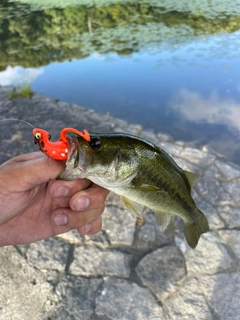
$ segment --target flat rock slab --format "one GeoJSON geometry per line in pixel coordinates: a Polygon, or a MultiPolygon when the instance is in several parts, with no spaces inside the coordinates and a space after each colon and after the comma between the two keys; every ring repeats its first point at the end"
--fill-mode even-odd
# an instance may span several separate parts
{"type": "Polygon", "coordinates": [[[129,320],[154,319],[155,320],[162,319],[162,307],[157,304],[155,299],[153,295],[145,288],[143,288],[134,283],[120,279],[111,278],[105,280],[101,293],[96,300],[96,314],[104,319],[129,320]]]}
{"type": "Polygon", "coordinates": [[[240,311],[240,306],[239,302],[240,296],[240,272],[236,273],[231,273],[229,274],[225,273],[221,273],[211,276],[207,276],[200,278],[199,283],[207,300],[208,304],[213,311],[213,315],[215,315],[215,319],[217,319],[216,315],[218,315],[220,320],[229,319],[239,319],[240,311]]]}
{"type": "MultiPolygon", "coordinates": [[[[165,320],[182,319],[225,320],[240,319],[240,194],[240,168],[219,158],[215,154],[192,148],[181,142],[173,142],[169,136],[144,130],[138,125],[114,118],[108,114],[99,114],[87,109],[36,94],[30,99],[18,98],[10,101],[7,94],[16,89],[11,87],[0,87],[0,119],[18,118],[29,122],[36,127],[42,127],[50,132],[53,140],[58,139],[60,130],[65,127],[75,127],[81,130],[115,132],[120,131],[144,137],[162,148],[172,156],[183,169],[201,175],[192,193],[197,205],[206,215],[209,221],[210,232],[202,236],[196,249],[189,248],[183,236],[183,222],[177,218],[175,236],[168,238],[164,237],[157,225],[153,214],[146,210],[142,220],[137,218],[122,205],[119,197],[112,194],[107,199],[102,231],[91,237],[79,235],[76,230],[48,239],[24,246],[8,247],[0,248],[0,319],[27,320],[37,319],[60,320],[126,320],[165,320]]],[[[32,127],[17,121],[3,121],[0,130],[0,164],[15,155],[37,150],[32,141],[32,127]]]]}
{"type": "Polygon", "coordinates": [[[85,320],[89,319],[94,313],[95,307],[95,303],[96,295],[100,292],[103,280],[99,278],[84,278],[78,277],[71,275],[66,275],[59,281],[56,287],[56,294],[58,298],[61,302],[50,316],[51,319],[78,319],[85,320]]]}
{"type": "Polygon", "coordinates": [[[205,298],[203,294],[200,289],[199,285],[196,279],[189,279],[184,282],[178,290],[170,297],[165,301],[164,305],[165,317],[164,319],[175,320],[181,319],[202,320],[214,320],[214,316],[212,314],[205,298]]]}
{"type": "Polygon", "coordinates": [[[0,319],[8,320],[9,319],[19,320],[26,319],[42,319],[52,312],[55,306],[55,302],[57,302],[52,291],[52,286],[48,282],[44,273],[38,270],[29,264],[24,257],[19,254],[15,248],[11,247],[6,247],[0,249],[0,319]]]}
{"type": "Polygon", "coordinates": [[[147,286],[157,295],[160,300],[164,300],[168,296],[174,291],[175,291],[179,284],[184,278],[186,274],[185,266],[185,262],[182,254],[180,250],[175,246],[165,246],[167,247],[160,248],[145,256],[139,263],[136,268],[136,270],[143,283],[147,286]]]}
{"type": "Polygon", "coordinates": [[[129,254],[123,253],[117,250],[108,250],[100,249],[95,246],[80,246],[75,249],[74,255],[74,259],[70,267],[70,273],[77,275],[86,276],[107,276],[112,275],[128,278],[130,273],[130,267],[131,255],[129,254]]]}

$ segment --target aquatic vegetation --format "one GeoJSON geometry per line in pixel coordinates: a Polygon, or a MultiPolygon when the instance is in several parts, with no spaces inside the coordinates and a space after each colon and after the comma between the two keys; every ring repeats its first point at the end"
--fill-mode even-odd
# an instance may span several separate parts
{"type": "Polygon", "coordinates": [[[20,88],[15,88],[17,89],[9,93],[8,98],[11,99],[15,99],[20,97],[22,98],[26,98],[30,99],[31,98],[33,93],[32,94],[31,87],[29,85],[27,86],[22,87],[19,89],[20,88]]]}

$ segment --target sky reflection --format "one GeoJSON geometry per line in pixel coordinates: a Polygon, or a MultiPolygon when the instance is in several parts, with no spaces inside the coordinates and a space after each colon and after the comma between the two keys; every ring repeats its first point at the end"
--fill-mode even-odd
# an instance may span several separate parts
{"type": "Polygon", "coordinates": [[[232,34],[221,34],[205,38],[199,38],[184,44],[178,44],[171,46],[167,43],[156,44],[143,48],[137,53],[125,57],[114,54],[101,55],[97,52],[84,59],[68,61],[61,63],[52,63],[47,66],[36,69],[25,69],[18,67],[12,68],[8,67],[6,71],[0,73],[0,84],[23,84],[31,80],[33,90],[71,103],[75,103],[100,112],[109,112],[116,117],[122,118],[133,123],[139,123],[145,128],[170,134],[174,139],[188,141],[198,141],[198,145],[209,144],[218,151],[225,154],[225,149],[221,147],[220,137],[229,143],[233,145],[231,150],[226,155],[231,154],[235,162],[238,157],[238,139],[240,127],[240,69],[239,65],[240,47],[240,31],[232,34]]]}
{"type": "Polygon", "coordinates": [[[8,66],[5,71],[0,72],[0,85],[3,86],[12,85],[16,86],[29,85],[40,75],[44,72],[44,68],[24,68],[19,66],[15,67],[8,66]]]}

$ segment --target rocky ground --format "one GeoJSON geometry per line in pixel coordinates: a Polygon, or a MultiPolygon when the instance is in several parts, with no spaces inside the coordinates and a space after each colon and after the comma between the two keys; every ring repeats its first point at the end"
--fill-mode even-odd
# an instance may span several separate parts
{"type": "MultiPolygon", "coordinates": [[[[110,116],[65,103],[36,94],[30,99],[17,98],[9,101],[8,94],[14,89],[10,87],[0,87],[0,119],[17,118],[29,121],[34,126],[41,127],[51,132],[53,140],[57,138],[61,129],[70,126],[91,131],[118,131],[131,133],[148,139],[168,152],[182,168],[197,173],[200,177],[194,188],[193,196],[198,206],[207,216],[210,226],[210,232],[202,236],[196,249],[190,249],[183,238],[183,224],[177,219],[175,237],[166,238],[161,234],[152,214],[147,211],[143,222],[122,206],[119,197],[111,194],[108,199],[103,217],[103,227],[100,233],[92,237],[82,236],[73,231],[57,237],[22,246],[0,248],[0,319],[25,320],[35,319],[54,320],[62,319],[97,320],[114,320],[201,319],[208,320],[219,319],[226,320],[240,319],[240,191],[240,168],[205,150],[197,150],[179,142],[174,142],[166,135],[143,131],[139,125],[132,125],[110,116]]],[[[23,123],[10,122],[1,122],[0,155],[0,163],[18,154],[36,150],[32,141],[31,128],[23,123]]]]}

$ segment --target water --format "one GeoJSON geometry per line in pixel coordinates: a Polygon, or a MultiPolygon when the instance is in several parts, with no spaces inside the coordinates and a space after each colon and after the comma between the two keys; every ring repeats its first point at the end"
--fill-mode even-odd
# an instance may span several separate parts
{"type": "Polygon", "coordinates": [[[133,123],[138,123],[147,129],[170,134],[174,139],[187,141],[199,147],[206,145],[222,154],[229,160],[240,164],[239,132],[240,128],[240,1],[234,1],[227,5],[222,1],[188,1],[184,3],[177,1],[161,1],[161,8],[158,1],[100,1],[96,7],[91,1],[85,0],[83,6],[77,6],[77,0],[68,2],[69,7],[53,1],[45,2],[43,7],[40,1],[23,1],[11,2],[0,5],[1,21],[2,27],[0,51],[1,60],[0,85],[14,84],[21,85],[30,83],[34,91],[98,111],[107,112],[133,123]]]}

